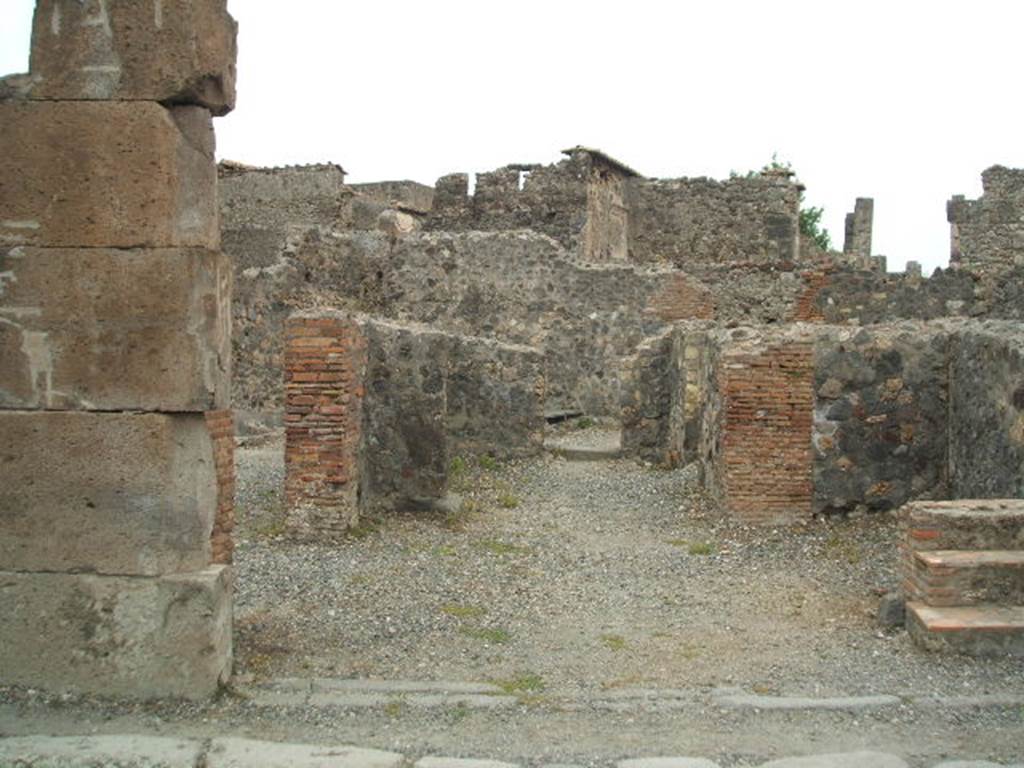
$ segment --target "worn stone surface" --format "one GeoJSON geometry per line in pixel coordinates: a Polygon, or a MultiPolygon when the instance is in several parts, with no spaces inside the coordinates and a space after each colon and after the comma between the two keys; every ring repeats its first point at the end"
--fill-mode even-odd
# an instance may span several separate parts
{"type": "Polygon", "coordinates": [[[0,101],[0,122],[5,126],[0,136],[0,244],[63,247],[87,247],[148,248],[192,246],[217,250],[219,243],[214,137],[210,113],[201,107],[176,107],[169,110],[153,102],[126,103],[96,102],[34,102],[0,101]]]}
{"type": "Polygon", "coordinates": [[[616,764],[617,768],[718,768],[718,764],[707,759],[688,757],[650,757],[648,758],[638,758],[620,761],[616,764]]]}
{"type": "Polygon", "coordinates": [[[684,460],[684,447],[686,435],[686,398],[688,393],[687,366],[694,361],[686,359],[686,332],[679,326],[642,344],[624,372],[622,392],[622,449],[624,453],[664,466],[677,466],[684,460]]]}
{"type": "Polygon", "coordinates": [[[874,201],[870,198],[856,198],[854,211],[846,215],[843,249],[844,254],[862,259],[868,259],[872,254],[872,237],[874,201]]]}
{"type": "Polygon", "coordinates": [[[206,699],[230,676],[232,657],[231,632],[231,570],[226,566],[213,566],[204,570],[153,577],[132,577],[58,573],[26,573],[0,572],[0,613],[6,618],[0,625],[0,675],[6,684],[22,684],[55,691],[87,692],[138,697],[172,696],[206,699]],[[40,638],[45,638],[45,652],[41,652],[40,638]]]}
{"type": "Polygon", "coordinates": [[[921,647],[932,651],[980,656],[1002,657],[1009,656],[1024,658],[1024,606],[985,605],[969,606],[935,607],[915,602],[907,602],[907,630],[914,642],[921,647]]]}
{"type": "Polygon", "coordinates": [[[895,755],[869,751],[836,753],[784,758],[764,763],[760,768],[908,768],[908,764],[903,760],[895,755]]]}
{"type": "Polygon", "coordinates": [[[29,98],[53,100],[136,100],[203,106],[218,116],[228,113],[235,105],[237,25],[227,11],[226,0],[139,0],[132,2],[110,2],[106,0],[38,0],[33,25],[30,71],[32,78],[29,98]]]}
{"type": "Polygon", "coordinates": [[[404,761],[402,754],[342,745],[315,745],[272,742],[238,738],[219,738],[213,740],[207,753],[205,765],[209,768],[396,768],[404,761]]]}
{"type": "Polygon", "coordinates": [[[950,368],[951,386],[949,455],[951,492],[955,498],[1010,498],[1024,496],[1024,330],[1016,323],[991,321],[966,328],[952,340],[950,368]]]}
{"type": "Polygon", "coordinates": [[[59,737],[40,735],[0,739],[0,765],[22,768],[92,768],[96,766],[114,766],[121,768],[193,768],[201,758],[203,747],[201,741],[169,737],[126,735],[73,736],[59,737]]]}
{"type": "Polygon", "coordinates": [[[910,325],[820,332],[815,340],[814,491],[814,512],[888,511],[913,498],[942,498],[947,491],[946,472],[948,380],[947,369],[949,333],[944,329],[910,325]]]}
{"type": "Polygon", "coordinates": [[[201,569],[211,561],[210,536],[218,506],[214,443],[202,414],[155,414],[0,411],[0,569],[32,571],[94,571],[106,574],[152,574],[201,569]]]}
{"type": "Polygon", "coordinates": [[[492,760],[473,759],[438,756],[425,756],[414,763],[414,768],[516,768],[515,764],[492,760]]]}
{"type": "Polygon", "coordinates": [[[201,411],[226,407],[230,393],[230,307],[231,265],[223,254],[197,249],[115,250],[0,246],[0,355],[6,362],[0,369],[0,408],[45,409],[201,411]]]}

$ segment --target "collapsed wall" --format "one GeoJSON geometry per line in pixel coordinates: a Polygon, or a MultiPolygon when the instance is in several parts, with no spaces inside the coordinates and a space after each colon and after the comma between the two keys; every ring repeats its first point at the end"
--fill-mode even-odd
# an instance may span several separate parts
{"type": "Polygon", "coordinates": [[[0,593],[0,683],[128,696],[211,696],[231,674],[231,530],[233,514],[233,431],[229,404],[231,267],[220,252],[212,116],[233,108],[236,27],[222,0],[165,0],[156,13],[152,4],[38,0],[33,28],[31,73],[5,79],[0,90],[0,351],[0,593]]]}
{"type": "Polygon", "coordinates": [[[286,493],[289,533],[296,538],[326,540],[343,533],[364,514],[433,504],[445,496],[452,458],[489,455],[503,459],[534,455],[543,449],[544,385],[542,358],[538,350],[330,310],[312,310],[293,314],[287,323],[286,380],[286,493]]]}
{"type": "Polygon", "coordinates": [[[952,198],[947,205],[947,218],[951,226],[951,263],[978,272],[1003,269],[1024,264],[1024,169],[1012,169],[994,165],[982,173],[983,195],[977,200],[968,200],[959,195],[952,198]]]}

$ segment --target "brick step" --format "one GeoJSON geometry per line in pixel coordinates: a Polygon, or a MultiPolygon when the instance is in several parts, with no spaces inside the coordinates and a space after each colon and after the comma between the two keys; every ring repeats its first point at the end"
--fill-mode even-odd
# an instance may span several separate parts
{"type": "Polygon", "coordinates": [[[934,550],[914,552],[912,557],[905,560],[910,565],[905,574],[904,590],[908,599],[935,607],[976,605],[983,603],[1024,606],[1024,550],[934,550]]]}
{"type": "Polygon", "coordinates": [[[1024,606],[979,605],[975,606],[943,607],[928,606],[917,602],[908,602],[906,606],[907,628],[912,639],[921,647],[935,651],[952,651],[974,656],[1005,656],[1024,657],[1024,606]]]}
{"type": "Polygon", "coordinates": [[[904,546],[913,551],[1019,549],[1024,549],[1024,499],[992,499],[985,500],[919,501],[907,503],[901,510],[904,546]]]}

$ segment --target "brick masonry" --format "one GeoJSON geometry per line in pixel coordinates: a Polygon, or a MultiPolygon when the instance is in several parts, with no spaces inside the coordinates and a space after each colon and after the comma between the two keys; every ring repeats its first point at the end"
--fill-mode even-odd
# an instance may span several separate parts
{"type": "Polygon", "coordinates": [[[715,306],[713,293],[709,288],[697,279],[684,274],[675,274],[666,278],[664,287],[650,297],[645,311],[654,315],[664,322],[671,322],[683,320],[711,320],[715,318],[715,306]]]}
{"type": "Polygon", "coordinates": [[[722,434],[719,454],[722,502],[735,516],[750,522],[767,523],[808,518],[811,512],[812,487],[811,476],[812,467],[811,436],[813,404],[813,344],[809,341],[791,341],[762,347],[727,350],[722,355],[716,381],[722,398],[722,434]]]}
{"type": "Polygon", "coordinates": [[[211,562],[215,564],[232,564],[234,545],[232,534],[235,522],[234,423],[233,412],[228,410],[206,412],[205,421],[211,440],[213,451],[213,458],[217,484],[217,505],[211,535],[211,562]]]}
{"type": "Polygon", "coordinates": [[[362,437],[362,407],[365,394],[364,380],[367,362],[367,347],[365,335],[355,320],[342,316],[300,316],[289,318],[286,329],[287,339],[285,357],[285,446],[287,525],[290,536],[299,538],[342,533],[357,522],[359,509],[359,453],[362,437]]]}

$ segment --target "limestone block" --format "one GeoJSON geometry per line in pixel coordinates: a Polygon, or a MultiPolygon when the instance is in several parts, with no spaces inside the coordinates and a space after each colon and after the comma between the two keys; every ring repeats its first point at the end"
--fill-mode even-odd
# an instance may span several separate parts
{"type": "Polygon", "coordinates": [[[87,768],[93,766],[116,766],[120,768],[192,768],[199,763],[204,750],[202,741],[177,738],[130,735],[76,736],[57,737],[33,735],[0,739],[0,765],[22,768],[87,768]]]}
{"type": "Polygon", "coordinates": [[[30,70],[33,80],[29,98],[55,100],[137,100],[199,105],[220,116],[234,108],[235,98],[237,25],[226,9],[225,0],[38,0],[34,19],[30,70]]]}
{"type": "Polygon", "coordinates": [[[130,103],[52,102],[0,101],[0,244],[60,247],[151,247],[192,246],[219,249],[219,229],[212,121],[209,112],[199,107],[176,107],[169,110],[153,102],[130,103]]]}
{"type": "Polygon", "coordinates": [[[196,699],[211,696],[229,677],[232,661],[231,626],[231,569],[225,566],[215,566],[199,571],[147,578],[77,574],[0,572],[0,683],[31,686],[51,690],[145,697],[176,696],[196,699]]]}
{"type": "Polygon", "coordinates": [[[0,411],[0,569],[34,571],[92,571],[109,574],[154,574],[203,568],[210,563],[210,536],[218,501],[214,448],[203,414],[150,414],[0,411]]]}
{"type": "Polygon", "coordinates": [[[206,765],[210,768],[278,768],[283,765],[292,768],[398,768],[404,761],[403,755],[397,753],[339,745],[315,745],[261,741],[236,738],[218,738],[213,741],[208,752],[206,765]]]}
{"type": "Polygon", "coordinates": [[[226,407],[230,393],[230,291],[233,268],[225,255],[200,249],[117,250],[111,249],[50,249],[0,246],[0,360],[0,408],[48,409],[202,411],[226,407]]]}

